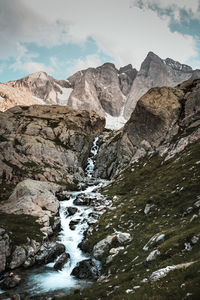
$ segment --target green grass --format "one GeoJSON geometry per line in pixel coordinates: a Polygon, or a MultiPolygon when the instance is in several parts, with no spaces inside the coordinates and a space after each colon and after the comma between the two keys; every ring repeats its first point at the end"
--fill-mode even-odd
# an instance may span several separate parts
{"type": "Polygon", "coordinates": [[[107,211],[94,226],[93,233],[89,238],[88,245],[91,250],[96,243],[115,230],[130,233],[133,240],[116,256],[110,264],[103,264],[103,275],[107,276],[105,281],[98,282],[79,293],[61,298],[70,300],[81,299],[107,299],[111,300],[136,299],[199,299],[200,291],[200,241],[192,247],[191,251],[185,250],[185,243],[191,242],[191,238],[195,235],[200,237],[200,222],[199,209],[194,206],[200,195],[200,159],[199,142],[187,147],[184,151],[167,161],[158,156],[147,157],[134,164],[120,174],[114,183],[103,190],[104,194],[111,199],[116,196],[112,206],[117,209],[107,211]],[[186,269],[172,271],[165,277],[155,282],[141,282],[144,278],[148,279],[152,272],[170,265],[174,265],[193,261],[197,262],[186,269]],[[157,233],[165,233],[165,239],[156,244],[155,242],[150,245],[148,251],[143,250],[144,245],[157,233]],[[155,261],[146,264],[146,258],[151,251],[158,248],[162,254],[155,261]],[[148,202],[153,205],[148,214],[144,215],[144,208],[148,202]],[[132,290],[134,286],[141,286],[130,293],[126,293],[127,288],[132,290]],[[189,222],[195,213],[198,217],[191,222],[189,222]],[[193,294],[185,298],[187,293],[193,294]],[[189,206],[193,208],[188,210],[189,206]]]}
{"type": "Polygon", "coordinates": [[[32,216],[23,214],[19,215],[13,214],[8,214],[0,212],[0,227],[4,228],[9,235],[14,245],[21,245],[27,243],[27,237],[28,237],[37,241],[42,241],[43,235],[41,231],[40,232],[41,225],[36,222],[37,218],[32,216]]]}

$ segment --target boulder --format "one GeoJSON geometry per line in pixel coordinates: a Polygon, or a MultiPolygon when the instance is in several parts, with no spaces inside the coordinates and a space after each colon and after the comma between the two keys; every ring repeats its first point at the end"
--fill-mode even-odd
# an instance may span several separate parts
{"type": "Polygon", "coordinates": [[[0,205],[0,208],[2,212],[10,214],[25,215],[30,215],[38,218],[38,222],[43,226],[42,230],[45,235],[50,235],[48,234],[53,232],[50,226],[50,217],[54,216],[58,213],[59,207],[59,202],[55,196],[55,192],[59,187],[58,185],[46,182],[37,181],[29,179],[27,179],[17,184],[13,192],[7,201],[0,205]]]}
{"type": "Polygon", "coordinates": [[[78,212],[78,209],[75,207],[67,207],[65,211],[66,216],[71,216],[78,212]]]}
{"type": "Polygon", "coordinates": [[[91,203],[91,197],[85,194],[81,194],[79,195],[78,195],[76,199],[75,199],[73,203],[76,205],[80,205],[89,206],[91,203]]]}
{"type": "Polygon", "coordinates": [[[21,281],[21,277],[20,276],[16,274],[10,273],[10,275],[5,278],[1,284],[1,287],[4,289],[9,289],[14,288],[19,285],[21,281]]]}
{"type": "Polygon", "coordinates": [[[70,255],[67,253],[63,253],[59,259],[58,259],[54,265],[54,269],[57,270],[61,270],[64,266],[69,260],[70,259],[70,255]]]}
{"type": "Polygon", "coordinates": [[[37,264],[46,264],[54,261],[57,257],[65,252],[65,247],[64,245],[60,243],[46,242],[46,243],[42,245],[42,246],[38,252],[36,256],[35,254],[35,260],[37,264]]]}
{"type": "Polygon", "coordinates": [[[73,269],[71,274],[78,278],[78,279],[82,279],[97,280],[97,279],[100,275],[100,271],[98,266],[97,265],[94,260],[90,259],[86,259],[88,260],[84,260],[78,263],[76,267],[73,269]]]}
{"type": "Polygon", "coordinates": [[[78,225],[81,220],[82,219],[74,219],[76,220],[71,220],[69,224],[69,226],[71,230],[75,230],[77,223],[78,225]]]}
{"type": "Polygon", "coordinates": [[[12,254],[11,262],[10,265],[10,269],[14,269],[20,266],[25,262],[26,258],[26,252],[24,248],[20,246],[16,246],[16,247],[13,253],[12,254]]]}

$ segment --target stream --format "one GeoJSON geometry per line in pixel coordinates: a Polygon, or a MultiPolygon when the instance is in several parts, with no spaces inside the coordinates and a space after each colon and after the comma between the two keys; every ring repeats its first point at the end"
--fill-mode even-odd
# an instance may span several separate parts
{"type": "MultiPolygon", "coordinates": [[[[81,194],[92,198],[103,199],[102,195],[98,193],[98,189],[107,181],[93,178],[92,175],[94,171],[95,163],[95,157],[98,151],[98,136],[94,140],[87,166],[85,170],[88,181],[88,185],[84,190],[72,192],[69,200],[60,201],[60,207],[59,211],[61,223],[61,230],[58,236],[58,241],[66,246],[66,253],[70,254],[70,258],[61,271],[56,271],[53,267],[58,258],[52,263],[47,264],[40,267],[34,267],[23,271],[23,277],[25,277],[25,281],[15,289],[14,293],[25,293],[31,296],[38,294],[52,293],[62,295],[71,293],[76,289],[82,289],[91,285],[91,282],[84,280],[79,280],[70,274],[79,261],[90,258],[87,254],[83,253],[78,246],[84,237],[84,232],[88,229],[89,225],[96,222],[92,215],[95,214],[95,206],[78,205],[74,204],[74,200],[81,194]],[[76,207],[77,211],[72,216],[66,216],[66,211],[67,207],[76,207]],[[70,221],[78,221],[78,224],[72,228],[70,225],[70,221]]],[[[109,206],[109,203],[105,204],[109,206]]],[[[100,265],[98,261],[96,263],[100,265]]]]}

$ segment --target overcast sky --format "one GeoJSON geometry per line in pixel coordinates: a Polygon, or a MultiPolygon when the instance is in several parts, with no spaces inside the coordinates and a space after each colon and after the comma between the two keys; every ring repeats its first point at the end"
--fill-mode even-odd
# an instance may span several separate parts
{"type": "Polygon", "coordinates": [[[58,79],[64,79],[81,69],[98,66],[108,61],[113,62],[118,67],[123,66],[130,63],[138,69],[149,51],[153,51],[162,58],[170,57],[183,63],[189,64],[194,68],[200,68],[200,0],[0,0],[0,82],[21,78],[29,73],[43,70],[58,79]]]}

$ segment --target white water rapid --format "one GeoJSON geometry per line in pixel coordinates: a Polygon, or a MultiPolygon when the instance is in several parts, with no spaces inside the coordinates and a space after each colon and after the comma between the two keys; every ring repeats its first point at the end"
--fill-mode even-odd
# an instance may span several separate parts
{"type": "Polygon", "coordinates": [[[95,180],[92,176],[95,164],[95,157],[98,151],[98,136],[94,140],[87,166],[85,170],[88,181],[88,187],[81,191],[72,192],[69,200],[60,201],[60,208],[61,230],[59,234],[58,242],[64,244],[66,248],[66,253],[70,254],[70,258],[61,271],[57,271],[53,268],[55,261],[42,267],[36,268],[24,272],[28,272],[26,283],[18,288],[16,290],[20,293],[22,290],[30,295],[48,293],[55,293],[62,290],[65,293],[69,293],[73,292],[73,289],[81,289],[91,284],[90,282],[76,279],[71,273],[77,263],[85,259],[89,258],[86,254],[81,251],[78,245],[84,238],[84,233],[89,226],[88,223],[89,219],[91,223],[96,221],[89,215],[95,210],[93,206],[78,205],[74,204],[74,200],[80,195],[86,195],[92,198],[98,198],[103,196],[97,192],[106,180],[95,180]],[[77,211],[74,215],[68,216],[66,214],[66,209],[69,207],[76,207],[77,211]],[[78,224],[74,226],[74,228],[70,229],[70,222],[79,220],[78,224]]]}

